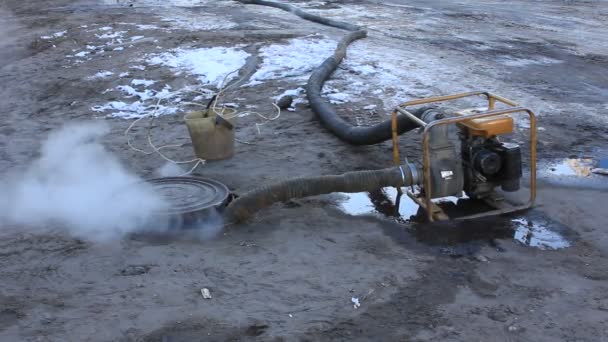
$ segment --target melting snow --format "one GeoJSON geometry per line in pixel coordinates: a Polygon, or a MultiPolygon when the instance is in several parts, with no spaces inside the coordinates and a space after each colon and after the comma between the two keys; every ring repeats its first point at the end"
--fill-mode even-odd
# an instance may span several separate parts
{"type": "Polygon", "coordinates": [[[170,86],[166,85],[162,90],[158,91],[150,89],[146,89],[139,91],[128,85],[122,85],[115,88],[126,94],[128,98],[138,97],[138,99],[132,103],[128,103],[121,101],[112,101],[105,104],[92,107],[91,109],[96,112],[111,112],[110,116],[127,119],[131,119],[153,114],[157,116],[162,115],[175,114],[179,109],[168,105],[159,104],[157,107],[158,100],[169,100],[176,97],[179,92],[172,92],[170,86]]]}
{"type": "Polygon", "coordinates": [[[170,52],[152,56],[147,62],[155,65],[165,65],[180,71],[184,71],[198,76],[198,79],[204,84],[210,84],[219,87],[227,75],[232,74],[226,79],[229,81],[237,77],[238,73],[231,73],[237,71],[245,65],[247,59],[250,55],[246,52],[236,48],[215,47],[211,48],[187,49],[176,48],[170,52]]]}
{"type": "Polygon", "coordinates": [[[127,31],[118,31],[110,33],[105,33],[100,35],[96,34],[96,37],[99,39],[113,39],[122,38],[127,31]]]}
{"type": "Polygon", "coordinates": [[[87,78],[89,79],[99,79],[106,78],[114,74],[113,72],[109,71],[101,71],[99,72],[98,72],[94,75],[90,77],[87,78]]]}
{"type": "Polygon", "coordinates": [[[265,80],[269,80],[290,77],[306,77],[312,70],[315,67],[322,63],[325,58],[331,56],[337,44],[333,41],[322,38],[312,36],[301,39],[293,39],[289,40],[288,44],[275,44],[262,48],[260,54],[263,59],[262,65],[252,76],[249,86],[258,84],[265,80]]]}
{"type": "Polygon", "coordinates": [[[133,79],[131,83],[132,85],[137,86],[142,85],[146,87],[148,87],[157,82],[152,80],[138,79],[133,79]]]}

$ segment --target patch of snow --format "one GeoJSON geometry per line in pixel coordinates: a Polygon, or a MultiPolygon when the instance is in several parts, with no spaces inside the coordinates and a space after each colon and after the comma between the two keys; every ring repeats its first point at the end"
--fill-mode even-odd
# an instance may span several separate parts
{"type": "Polygon", "coordinates": [[[96,37],[99,39],[115,39],[122,38],[127,31],[118,31],[110,33],[105,33],[100,35],[96,34],[96,37]]]}
{"type": "Polygon", "coordinates": [[[99,28],[99,30],[104,31],[108,31],[112,30],[112,27],[106,26],[104,27],[99,28]]]}
{"type": "Polygon", "coordinates": [[[499,59],[499,62],[505,65],[515,67],[520,67],[532,65],[554,64],[563,63],[562,61],[555,59],[542,56],[537,56],[533,59],[519,58],[514,58],[508,57],[499,59]]]}
{"type": "Polygon", "coordinates": [[[207,15],[199,13],[189,15],[181,14],[183,15],[162,18],[161,21],[171,24],[171,29],[179,29],[191,31],[208,31],[225,30],[232,29],[238,25],[224,17],[219,18],[215,15],[207,15]]]}
{"type": "Polygon", "coordinates": [[[170,52],[151,56],[147,61],[149,64],[169,66],[179,72],[186,72],[197,76],[201,83],[220,87],[225,77],[227,82],[239,76],[237,71],[245,65],[246,60],[250,55],[246,52],[236,48],[216,47],[211,48],[187,49],[178,48],[170,52]]]}
{"type": "Polygon", "coordinates": [[[141,71],[146,70],[146,66],[142,65],[134,65],[136,66],[131,66],[130,69],[143,70],[141,71]]]}
{"type": "Polygon", "coordinates": [[[130,119],[139,118],[148,115],[153,115],[157,116],[174,114],[178,112],[178,108],[161,104],[158,104],[158,100],[168,100],[177,96],[180,92],[172,92],[170,86],[165,86],[161,91],[157,91],[149,89],[143,91],[139,91],[128,85],[123,85],[116,88],[124,93],[129,98],[137,97],[138,99],[132,103],[128,103],[121,101],[112,101],[105,104],[92,107],[91,110],[98,113],[110,112],[109,116],[130,119]]]}
{"type": "Polygon", "coordinates": [[[132,85],[137,86],[142,85],[146,87],[148,87],[157,82],[152,80],[138,79],[133,79],[131,83],[132,85]]]}
{"type": "Polygon", "coordinates": [[[260,51],[260,55],[263,59],[262,64],[258,70],[251,76],[251,82],[246,85],[250,86],[255,85],[266,80],[270,80],[291,77],[298,77],[307,76],[312,70],[315,67],[322,63],[325,58],[331,56],[337,44],[333,41],[317,36],[308,36],[310,37],[293,39],[289,40],[287,44],[274,44],[264,47],[260,51]]]}
{"type": "Polygon", "coordinates": [[[145,38],[145,36],[141,36],[142,35],[138,36],[134,36],[130,38],[131,41],[135,41],[145,38]]]}
{"type": "Polygon", "coordinates": [[[124,50],[124,47],[117,47],[112,50],[114,51],[120,51],[124,50]]]}
{"type": "Polygon", "coordinates": [[[98,72],[94,75],[90,77],[87,78],[89,79],[101,79],[106,78],[114,74],[113,72],[109,71],[101,71],[99,72],[98,72]]]}
{"type": "Polygon", "coordinates": [[[137,29],[142,30],[152,30],[159,29],[161,28],[155,25],[141,24],[137,25],[136,24],[137,29]]]}
{"type": "Polygon", "coordinates": [[[64,36],[67,32],[68,31],[60,31],[55,33],[50,36],[42,36],[41,39],[49,40],[50,39],[59,38],[64,36]]]}
{"type": "Polygon", "coordinates": [[[120,73],[119,76],[121,78],[127,77],[131,74],[128,72],[122,72],[124,73],[120,73]]]}
{"type": "Polygon", "coordinates": [[[76,57],[84,57],[88,55],[90,53],[86,51],[82,51],[74,55],[76,57]]]}

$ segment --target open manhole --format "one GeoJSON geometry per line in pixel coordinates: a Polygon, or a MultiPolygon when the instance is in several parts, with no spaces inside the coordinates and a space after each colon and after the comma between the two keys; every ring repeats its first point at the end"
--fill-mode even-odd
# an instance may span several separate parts
{"type": "Polygon", "coordinates": [[[192,224],[213,215],[217,215],[217,211],[222,209],[227,203],[230,195],[228,188],[223,184],[215,180],[198,177],[166,177],[153,179],[147,181],[154,189],[154,191],[161,195],[165,199],[169,207],[154,214],[155,216],[164,217],[169,220],[169,226],[173,228],[187,228],[192,224]]]}

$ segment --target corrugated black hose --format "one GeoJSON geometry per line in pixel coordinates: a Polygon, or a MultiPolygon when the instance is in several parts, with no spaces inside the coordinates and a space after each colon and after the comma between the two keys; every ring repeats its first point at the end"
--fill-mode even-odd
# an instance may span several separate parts
{"type": "Polygon", "coordinates": [[[278,202],[284,202],[292,199],[338,192],[352,193],[373,191],[385,187],[396,187],[411,186],[415,181],[409,165],[405,165],[401,167],[393,167],[379,170],[347,172],[341,175],[331,175],[308,177],[302,177],[290,179],[257,188],[246,193],[234,200],[224,211],[224,216],[229,223],[234,223],[244,221],[259,210],[278,202]]]}
{"type": "MultiPolygon", "coordinates": [[[[243,3],[268,6],[278,8],[295,14],[304,19],[325,25],[347,30],[352,32],[342,38],[332,57],[327,58],[320,66],[314,69],[306,87],[307,95],[311,108],[325,127],[342,140],[353,145],[371,145],[392,139],[391,123],[390,119],[375,125],[364,127],[354,126],[341,118],[328,102],[321,95],[323,86],[337,68],[345,56],[347,48],[352,42],[367,37],[367,32],[363,27],[329,19],[307,13],[296,7],[287,4],[261,0],[237,0],[243,3]]],[[[401,134],[419,127],[405,116],[398,116],[398,133],[401,134]]],[[[424,108],[412,112],[418,117],[423,113],[424,108]]]]}

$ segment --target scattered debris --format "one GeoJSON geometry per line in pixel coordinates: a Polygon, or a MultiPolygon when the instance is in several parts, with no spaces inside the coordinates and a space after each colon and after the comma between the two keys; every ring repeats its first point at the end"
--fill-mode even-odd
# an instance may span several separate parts
{"type": "Polygon", "coordinates": [[[212,297],[209,289],[207,288],[203,288],[202,290],[201,288],[201,293],[204,299],[212,299],[212,297]]]}
{"type": "Polygon", "coordinates": [[[581,158],[579,159],[566,159],[561,162],[550,167],[550,173],[560,176],[572,176],[587,177],[591,175],[594,163],[592,158],[581,158]]]}
{"type": "Polygon", "coordinates": [[[608,158],[605,158],[598,160],[596,167],[591,170],[592,173],[603,175],[608,175],[608,158]]]}
{"type": "Polygon", "coordinates": [[[284,109],[290,108],[292,104],[294,100],[294,99],[292,96],[288,95],[286,95],[277,100],[276,104],[279,108],[284,109]]]}
{"type": "Polygon", "coordinates": [[[125,276],[133,276],[148,273],[151,268],[151,266],[147,265],[129,265],[120,271],[120,275],[125,276]]]}
{"type": "Polygon", "coordinates": [[[353,304],[354,309],[358,309],[361,305],[359,299],[360,298],[352,297],[351,300],[353,304]]]}
{"type": "Polygon", "coordinates": [[[482,255],[478,254],[476,256],[475,254],[475,259],[480,262],[485,262],[483,263],[489,262],[488,258],[482,255]]]}

